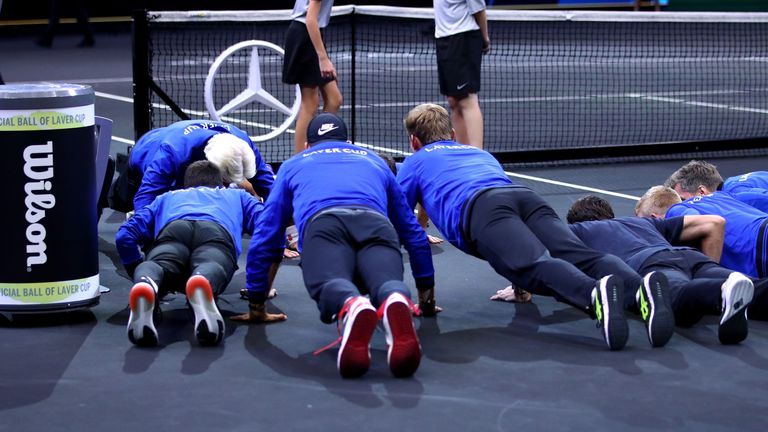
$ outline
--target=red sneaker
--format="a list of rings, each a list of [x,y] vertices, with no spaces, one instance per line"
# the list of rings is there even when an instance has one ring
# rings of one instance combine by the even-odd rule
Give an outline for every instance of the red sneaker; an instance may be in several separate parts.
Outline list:
[[[386,335],[386,341],[389,346],[388,353],[388,362],[391,372],[397,377],[408,377],[414,374],[419,367],[421,355],[421,347],[413,325],[411,315],[413,306],[409,300],[401,294],[395,293],[389,296],[379,310],[379,315],[382,320]]]
[[[340,347],[337,360],[337,366],[342,378],[356,378],[366,373],[370,366],[371,360],[369,347],[372,336],[378,321],[376,311],[366,297],[358,296],[347,300],[339,314],[338,320],[343,328]]]

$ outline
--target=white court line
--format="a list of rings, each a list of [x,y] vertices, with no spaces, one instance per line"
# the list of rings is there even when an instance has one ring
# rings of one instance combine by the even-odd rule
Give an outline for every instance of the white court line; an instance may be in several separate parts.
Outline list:
[[[539,182],[549,184],[566,187],[579,190],[598,193],[631,200],[636,201],[641,198],[639,197],[590,187],[548,179],[522,174],[506,171],[504,171],[507,176],[520,178]],[[365,143],[355,142],[356,145],[378,151],[383,151],[389,153],[393,153],[402,156],[411,156],[413,153],[373,146]]]
[[[638,96],[642,99],[673,103],[683,104],[702,107],[721,109],[735,111],[751,112],[763,114],[768,114],[768,110],[728,105],[703,102],[689,101],[682,99],[669,98],[665,97],[643,96]]]

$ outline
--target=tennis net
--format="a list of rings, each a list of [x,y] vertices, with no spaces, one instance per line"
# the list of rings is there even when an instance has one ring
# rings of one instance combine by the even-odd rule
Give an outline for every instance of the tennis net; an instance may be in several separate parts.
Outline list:
[[[486,148],[505,162],[590,159],[605,157],[636,158],[699,151],[767,153],[764,139],[768,135],[768,14],[590,12],[489,10],[488,15],[493,50],[483,58],[480,102],[484,117]],[[411,107],[422,102],[446,103],[438,89],[432,9],[338,6],[323,37],[338,74],[338,83],[345,101],[339,114],[346,120],[355,141],[400,156],[410,151],[401,120]],[[192,12],[145,12],[135,15],[134,67],[136,136],[186,117],[208,118],[203,91],[208,71],[217,56],[236,43],[247,40],[263,40],[282,47],[291,11]],[[243,90],[247,79],[251,52],[245,50],[223,62],[213,82],[213,106],[221,107]],[[261,104],[247,104],[222,117],[256,137],[269,133],[287,118],[281,111]],[[282,58],[276,51],[258,50],[263,88],[290,107],[296,90],[280,82]],[[291,130],[258,144],[268,162],[281,162],[293,154]]]

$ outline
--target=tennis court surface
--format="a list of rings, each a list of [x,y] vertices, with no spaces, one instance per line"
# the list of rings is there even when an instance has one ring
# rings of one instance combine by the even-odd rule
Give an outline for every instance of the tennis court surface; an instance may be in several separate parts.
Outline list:
[[[163,319],[158,325],[160,347],[153,349],[136,349],[125,336],[129,281],[123,277],[113,240],[124,215],[106,210],[99,224],[99,257],[101,284],[110,289],[91,310],[52,315],[15,315],[0,325],[0,350],[5,357],[0,374],[0,430],[25,431],[182,430],[186,431],[321,430],[439,430],[462,431],[576,430],[646,431],[667,430],[764,430],[768,415],[768,323],[751,321],[749,338],[737,347],[718,344],[714,316],[689,329],[679,329],[665,348],[650,348],[641,321],[631,318],[629,346],[619,352],[608,352],[595,324],[581,313],[548,298],[536,297],[532,304],[518,305],[488,301],[488,297],[508,284],[486,264],[444,244],[433,247],[439,305],[446,309],[436,318],[416,319],[424,354],[418,373],[410,379],[393,379],[386,365],[386,346],[382,332],[374,334],[371,370],[361,379],[343,380],[336,371],[334,349],[313,357],[312,352],[336,338],[336,327],[320,323],[315,303],[306,295],[297,261],[285,261],[274,284],[280,293],[270,306],[289,315],[286,322],[267,326],[227,324],[225,341],[217,348],[198,347],[183,297],[169,297],[163,305]],[[130,34],[102,33],[93,49],[76,49],[77,36],[60,36],[51,50],[36,47],[31,36],[0,38],[0,69],[7,82],[58,81],[92,84],[97,93],[96,114],[114,120],[112,155],[133,140]],[[660,183],[685,160],[673,160],[541,168],[511,168],[515,180],[538,191],[563,217],[572,201],[587,193],[584,188],[602,189],[618,215],[630,215],[637,198],[650,186]],[[711,159],[725,177],[766,168],[768,156]],[[244,285],[244,257],[240,258],[240,269],[219,304],[225,318],[248,308],[236,291]],[[413,286],[406,263],[406,283]]]

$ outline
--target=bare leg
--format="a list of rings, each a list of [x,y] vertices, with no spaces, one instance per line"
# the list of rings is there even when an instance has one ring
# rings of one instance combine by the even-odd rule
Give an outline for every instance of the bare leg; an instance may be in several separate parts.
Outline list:
[[[319,88],[323,99],[323,111],[334,114],[337,113],[343,101],[343,98],[336,81],[331,81]]]
[[[449,96],[448,100],[451,110],[451,118],[452,124],[456,132],[456,140],[461,143],[467,144],[483,149],[483,119],[479,104],[479,100],[477,94],[472,93],[462,97]]]
[[[307,139],[307,128],[312,118],[316,115],[319,105],[319,95],[317,87],[307,87],[301,86],[301,96],[302,98],[299,112],[296,121],[294,142],[295,146],[294,155],[304,150]]]

